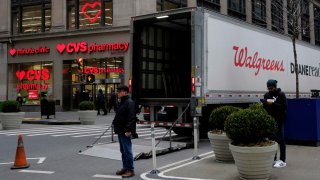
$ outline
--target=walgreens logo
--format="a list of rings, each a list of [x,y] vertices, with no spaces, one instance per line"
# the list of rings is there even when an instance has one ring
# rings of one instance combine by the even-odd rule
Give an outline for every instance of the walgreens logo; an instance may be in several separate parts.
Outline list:
[[[268,71],[276,71],[283,72],[284,70],[284,65],[283,60],[278,60],[274,59],[272,60],[264,57],[260,57],[258,52],[257,51],[251,54],[248,52],[248,48],[246,47],[242,48],[237,46],[233,46],[234,54],[234,64],[236,67],[245,68],[256,69],[255,75],[256,77],[259,73],[261,69]]]
[[[86,42],[69,42],[71,43],[63,44],[65,43],[57,44],[56,47],[57,51],[61,54],[62,54],[66,51],[68,53],[80,53],[78,52],[85,53],[89,53],[109,51],[112,52],[125,52],[127,51],[129,47],[129,43],[127,42],[120,42],[105,44],[99,44],[95,43],[89,44]]]

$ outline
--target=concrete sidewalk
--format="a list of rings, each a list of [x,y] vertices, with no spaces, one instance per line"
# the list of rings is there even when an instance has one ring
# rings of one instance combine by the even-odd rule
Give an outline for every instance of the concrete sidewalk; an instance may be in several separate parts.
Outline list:
[[[320,147],[297,146],[295,145],[287,145],[287,167],[278,169],[273,167],[271,174],[271,180],[320,180]],[[238,172],[234,163],[220,163],[216,161],[213,152],[203,157],[199,160],[190,161],[189,163],[184,163],[180,166],[176,166],[171,169],[169,168],[161,172],[159,176],[163,178],[178,179],[185,178],[206,179],[229,180],[238,180],[239,178]]]
[[[41,116],[40,112],[25,112],[25,117],[23,121],[24,124],[39,124],[58,125],[63,125],[80,124],[78,112],[76,111],[69,111],[65,112],[56,112],[56,116],[50,115],[48,120],[46,115],[41,117]],[[112,113],[108,113],[108,115],[104,116],[101,115],[97,116],[97,119],[99,119],[103,118],[112,120],[115,114],[114,112],[110,112]],[[99,121],[95,121],[98,122],[99,124]]]
[[[187,160],[180,164],[177,164],[172,167],[168,167],[161,169],[161,173],[158,174],[158,178],[171,179],[206,179],[229,180],[238,180],[239,178],[237,169],[234,163],[220,163],[215,160],[214,153],[212,152],[205,155],[199,160]],[[320,180],[320,147],[287,145],[287,167],[279,169],[273,168],[271,174],[271,180]],[[56,117],[50,116],[50,119],[46,119],[46,115],[40,118],[40,112],[26,112],[24,123],[41,124],[80,124],[78,113],[75,111],[70,111],[68,112],[56,112]],[[106,116],[98,116],[96,123],[107,124],[111,123],[115,114],[113,111]],[[205,145],[205,149],[209,149],[209,140],[204,142],[200,143],[200,148]]]

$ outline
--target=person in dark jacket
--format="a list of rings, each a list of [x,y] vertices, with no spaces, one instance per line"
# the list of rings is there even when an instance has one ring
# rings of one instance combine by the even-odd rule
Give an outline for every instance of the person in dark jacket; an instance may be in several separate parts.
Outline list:
[[[281,168],[286,166],[286,146],[284,138],[284,121],[286,120],[287,106],[287,100],[286,96],[284,92],[282,92],[280,88],[277,88],[277,80],[271,79],[267,81],[267,85],[268,91],[264,96],[265,102],[264,100],[263,107],[265,108],[269,115],[271,115],[276,121],[278,129],[276,135],[276,140],[278,143],[280,147],[280,160],[277,160],[277,154],[275,155],[275,159],[273,167],[277,168]]]
[[[120,151],[122,155],[122,162],[123,166],[122,169],[117,171],[115,174],[120,175],[124,178],[128,178],[134,176],[133,154],[132,151],[132,141],[131,143],[132,134],[135,133],[136,114],[135,113],[135,104],[133,100],[127,95],[129,90],[127,86],[123,85],[118,85],[117,91],[118,97],[120,101],[113,121],[114,131],[118,136],[119,143],[120,147]]]
[[[116,112],[116,108],[117,98],[115,93],[114,90],[111,90],[111,94],[109,102],[109,110],[108,108],[109,112],[110,112],[113,106],[115,112]]]
[[[98,115],[100,115],[100,109],[102,109],[104,113],[103,115],[107,115],[107,111],[105,105],[105,97],[102,91],[102,89],[99,89],[99,92],[97,96],[97,105]]]

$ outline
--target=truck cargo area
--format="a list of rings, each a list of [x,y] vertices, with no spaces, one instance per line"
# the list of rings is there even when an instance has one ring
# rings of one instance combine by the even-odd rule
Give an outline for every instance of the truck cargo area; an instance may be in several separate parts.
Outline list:
[[[143,106],[143,120],[148,121],[152,119],[158,121],[173,122],[181,115],[178,123],[184,123],[190,120],[189,109],[182,115],[182,113],[188,105],[191,94],[191,17],[191,12],[176,13],[165,17],[158,17],[162,15],[154,14],[154,17],[150,17],[134,19],[132,24],[133,32],[132,73],[132,96],[137,103]],[[174,131],[177,132],[179,128],[174,128]]]
[[[133,21],[134,36],[133,43],[133,81],[132,85],[133,89],[133,95],[135,99],[152,98],[190,98],[191,94],[191,27],[190,12],[186,12],[184,13],[169,15],[169,17],[160,19],[156,17],[136,20]]]

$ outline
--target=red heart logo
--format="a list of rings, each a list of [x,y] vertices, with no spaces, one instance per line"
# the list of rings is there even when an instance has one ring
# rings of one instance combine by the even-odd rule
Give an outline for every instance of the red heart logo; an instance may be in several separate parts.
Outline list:
[[[58,44],[57,43],[56,48],[59,52],[61,55],[65,49],[66,45],[65,47],[65,44]]]
[[[14,49],[10,49],[9,52],[12,56],[14,56],[16,52],[16,49],[12,48]]]
[[[82,8],[81,10],[85,17],[92,23],[94,23],[101,14],[101,2],[95,2],[93,3],[85,3]],[[87,14],[87,10],[85,10],[89,7],[94,10],[96,10],[95,7],[96,6],[98,5],[99,6],[99,10],[94,17],[89,17],[91,16]]]
[[[16,71],[16,75],[20,81],[24,78],[26,73],[25,72],[24,70],[20,71]]]

